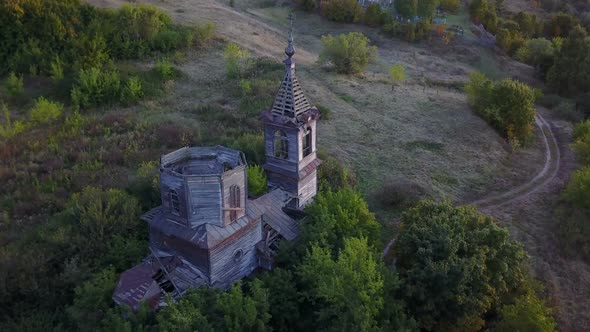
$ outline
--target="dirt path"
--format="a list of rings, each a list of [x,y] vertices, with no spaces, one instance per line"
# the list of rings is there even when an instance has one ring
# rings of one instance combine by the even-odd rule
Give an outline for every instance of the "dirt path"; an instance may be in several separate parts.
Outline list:
[[[480,209],[489,209],[507,204],[523,198],[537,191],[543,187],[555,177],[560,168],[561,158],[558,144],[550,124],[545,120],[541,114],[537,113],[535,119],[535,123],[542,134],[542,139],[545,149],[545,161],[543,167],[539,173],[529,181],[521,185],[511,189],[501,194],[487,197],[468,203]]]

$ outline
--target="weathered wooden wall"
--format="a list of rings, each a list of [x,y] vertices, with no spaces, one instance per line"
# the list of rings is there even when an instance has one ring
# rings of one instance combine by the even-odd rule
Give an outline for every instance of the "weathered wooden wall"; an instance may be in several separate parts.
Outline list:
[[[206,275],[209,273],[209,256],[207,250],[199,248],[199,247],[189,241],[177,237],[164,234],[158,230],[150,227],[150,244],[153,249],[163,251],[175,255],[180,256],[194,265]]]
[[[209,261],[211,262],[210,271],[210,281],[213,286],[224,287],[250,274],[258,265],[257,255],[255,245],[262,240],[262,223],[260,218],[250,221],[248,225],[237,232],[212,249],[209,254]],[[238,250],[243,250],[243,255],[239,260],[235,260],[235,255]]]
[[[304,178],[299,181],[298,191],[299,201],[299,205],[302,206],[306,205],[317,193],[317,170],[315,170]]]
[[[237,211],[237,219],[242,217],[245,215],[246,207],[247,187],[247,183],[245,171],[245,166],[240,166],[224,173],[222,179],[223,201],[223,208],[230,208],[230,189],[233,185],[237,185],[240,189],[240,206],[242,209],[241,211]],[[232,221],[230,217],[230,211],[226,209],[223,213],[223,219],[224,225],[229,225]]]

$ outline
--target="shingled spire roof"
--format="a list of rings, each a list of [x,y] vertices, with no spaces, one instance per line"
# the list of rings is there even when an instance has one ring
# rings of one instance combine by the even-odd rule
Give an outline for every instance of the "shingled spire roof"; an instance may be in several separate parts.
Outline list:
[[[291,13],[289,16],[290,22],[290,28],[289,32],[288,45],[284,51],[288,58],[284,62],[286,66],[286,72],[285,77],[278,92],[273,104],[272,110],[272,114],[285,116],[291,118],[295,118],[307,111],[312,107],[304,95],[299,83],[295,74],[295,64],[292,59],[292,58],[295,53],[295,49],[293,45],[293,36],[292,32],[293,28],[293,17]]]

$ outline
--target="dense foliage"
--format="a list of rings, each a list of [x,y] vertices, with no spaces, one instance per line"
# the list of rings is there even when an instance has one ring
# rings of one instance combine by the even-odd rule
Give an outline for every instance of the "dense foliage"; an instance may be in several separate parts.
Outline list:
[[[333,64],[337,72],[347,74],[358,74],[365,70],[368,65],[376,56],[377,50],[375,46],[370,46],[368,38],[361,33],[356,32],[352,32],[347,34],[342,34],[335,37],[331,35],[322,36],[322,40],[323,49],[320,55],[321,62],[329,62]]]
[[[510,140],[512,144],[519,145],[528,139],[532,133],[535,114],[534,104],[535,98],[535,93],[532,88],[523,83],[507,79],[498,82],[494,82],[488,79],[482,74],[477,72],[470,75],[470,81],[465,87],[470,105],[474,108],[476,112],[480,115],[503,135]]]
[[[455,330],[478,331],[485,325],[485,318],[503,303],[511,304],[520,293],[529,293],[526,268],[524,264],[526,256],[522,246],[510,239],[509,233],[495,224],[491,218],[482,215],[474,209],[469,207],[454,208],[448,203],[436,203],[429,201],[424,201],[403,214],[401,232],[395,246],[397,265],[402,283],[401,293],[407,304],[410,311],[419,323],[421,328],[428,330]]]
[[[363,10],[361,6],[357,0],[324,0],[320,2],[320,10],[323,16],[324,16],[330,20],[337,22],[354,23],[358,22],[362,19],[363,15]]]

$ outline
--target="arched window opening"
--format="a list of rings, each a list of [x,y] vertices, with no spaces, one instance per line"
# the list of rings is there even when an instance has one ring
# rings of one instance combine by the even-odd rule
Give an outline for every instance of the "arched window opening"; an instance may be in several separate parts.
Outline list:
[[[232,185],[230,188],[230,219],[232,222],[236,220],[238,215],[238,210],[241,206],[240,187],[237,185]]]
[[[305,126],[304,131],[303,142],[303,157],[305,157],[311,154],[312,150],[312,130],[310,126]]]
[[[288,159],[288,140],[287,136],[284,132],[279,130],[275,132],[274,139],[274,156],[277,158],[284,159]]]
[[[180,216],[180,203],[179,196],[176,190],[172,189],[170,189],[169,194],[170,206],[170,210],[173,215]]]

